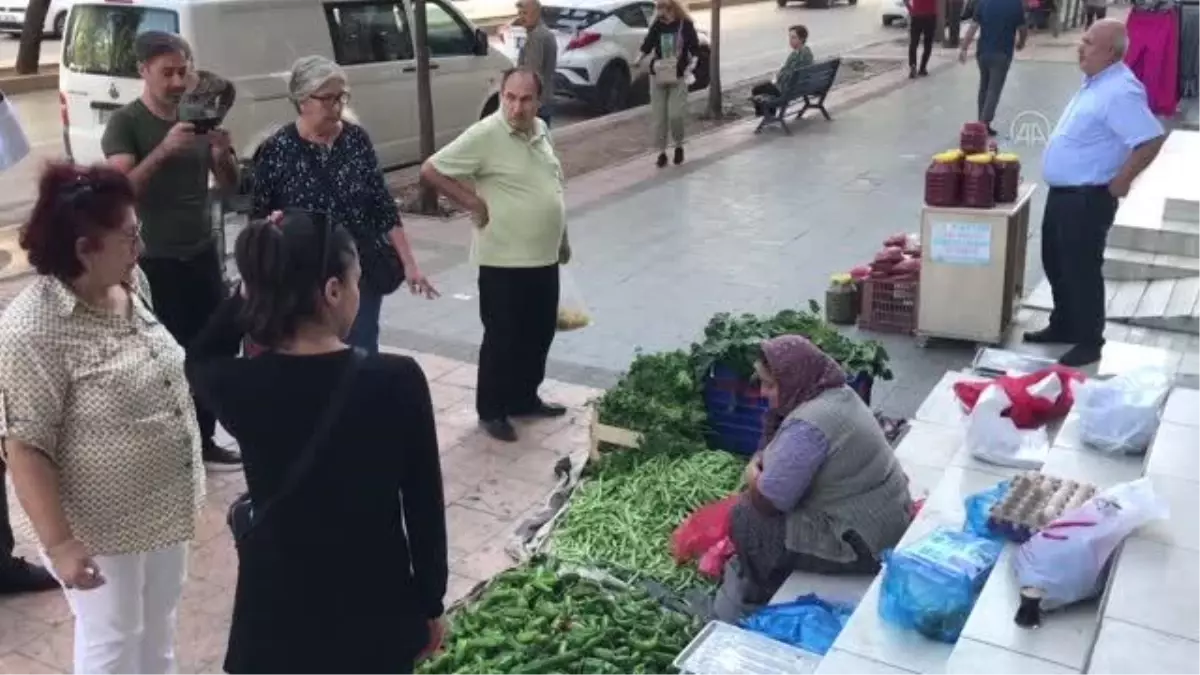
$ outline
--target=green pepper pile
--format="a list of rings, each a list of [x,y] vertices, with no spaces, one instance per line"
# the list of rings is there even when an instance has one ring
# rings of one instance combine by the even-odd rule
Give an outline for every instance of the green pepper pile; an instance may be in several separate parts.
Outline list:
[[[627,581],[634,582],[650,579],[677,591],[709,584],[692,565],[677,566],[671,557],[671,535],[684,519],[699,507],[727,496],[738,489],[746,463],[744,459],[726,452],[708,450],[694,442],[657,434],[647,435],[638,449],[610,453],[588,473],[551,535],[550,544],[553,554],[562,559],[603,568]]]
[[[556,563],[540,560],[499,574],[484,590],[481,595],[454,614],[443,653],[419,665],[417,673],[674,673],[671,663],[701,627],[693,618],[665,610],[644,591],[609,582],[601,582],[560,568]]]

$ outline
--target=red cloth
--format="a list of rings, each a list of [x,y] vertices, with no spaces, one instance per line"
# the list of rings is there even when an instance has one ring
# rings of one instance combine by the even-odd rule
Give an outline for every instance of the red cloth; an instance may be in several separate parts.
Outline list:
[[[936,16],[937,0],[909,0],[911,8],[909,12],[911,16]]]
[[[1065,417],[1073,404],[1072,382],[1083,382],[1086,378],[1081,372],[1064,366],[1055,365],[1030,374],[1016,377],[1003,376],[994,380],[975,382],[959,382],[954,385],[955,395],[971,411],[984,390],[991,385],[1002,387],[1012,403],[1006,414],[1018,428],[1025,429],[1037,428],[1050,421]],[[1043,380],[1049,373],[1057,376],[1062,386],[1062,392],[1055,401],[1050,402],[1029,393],[1029,387]]]
[[[1134,9],[1127,18],[1128,47],[1124,59],[1126,65],[1130,68],[1145,87],[1150,108],[1156,116],[1174,116],[1178,105],[1178,69],[1179,61],[1178,16],[1176,11],[1149,11]]]

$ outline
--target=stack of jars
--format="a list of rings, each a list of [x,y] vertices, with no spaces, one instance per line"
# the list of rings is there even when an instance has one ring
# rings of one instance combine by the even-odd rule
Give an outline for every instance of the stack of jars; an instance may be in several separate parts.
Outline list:
[[[989,148],[989,138],[987,125],[981,122],[969,122],[964,124],[960,133],[960,147],[966,155],[978,154],[988,152]]]
[[[926,173],[925,180],[925,203],[931,206],[949,207],[959,205],[961,197],[962,169],[962,160],[965,154],[960,150],[950,150],[933,156],[933,160]]]

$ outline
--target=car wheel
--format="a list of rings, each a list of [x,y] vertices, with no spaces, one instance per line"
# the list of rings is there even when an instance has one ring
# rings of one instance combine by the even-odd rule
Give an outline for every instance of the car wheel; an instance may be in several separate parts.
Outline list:
[[[788,0],[776,0],[778,7],[782,8],[787,6],[788,2]]]
[[[697,91],[706,89],[710,83],[711,48],[706,46],[701,46],[699,52],[696,66],[694,70],[694,81],[689,87],[689,91]]]
[[[882,25],[885,27],[890,27],[894,21],[893,17],[884,16],[882,19]]]
[[[55,18],[53,25],[53,31],[52,33],[54,37],[60,39],[63,37],[65,30],[65,24],[67,16],[67,12],[60,12]]]
[[[853,6],[857,5],[858,0],[848,0],[848,4],[851,6]]]
[[[628,71],[621,64],[609,64],[603,71],[597,83],[595,99],[595,107],[602,113],[607,114],[625,109],[628,105],[631,81]]]
[[[806,7],[823,9],[831,7],[831,0],[806,0]]]

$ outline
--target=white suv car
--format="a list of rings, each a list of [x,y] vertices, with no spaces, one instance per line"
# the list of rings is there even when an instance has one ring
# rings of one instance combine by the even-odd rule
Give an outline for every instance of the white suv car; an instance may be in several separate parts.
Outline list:
[[[19,35],[23,27],[29,0],[0,0],[0,33],[15,35]],[[61,38],[73,0],[50,0],[43,26],[43,34]]]
[[[605,113],[621,110],[628,106],[638,90],[643,90],[648,84],[645,71],[634,74],[632,68],[654,15],[654,3],[647,0],[554,0],[554,4],[543,4],[543,21],[556,35],[559,48],[555,86],[555,96],[580,100]],[[501,28],[499,49],[515,61],[525,38],[525,28],[513,25]],[[701,54],[690,87],[693,91],[707,88],[709,79],[708,36],[700,31]]]

